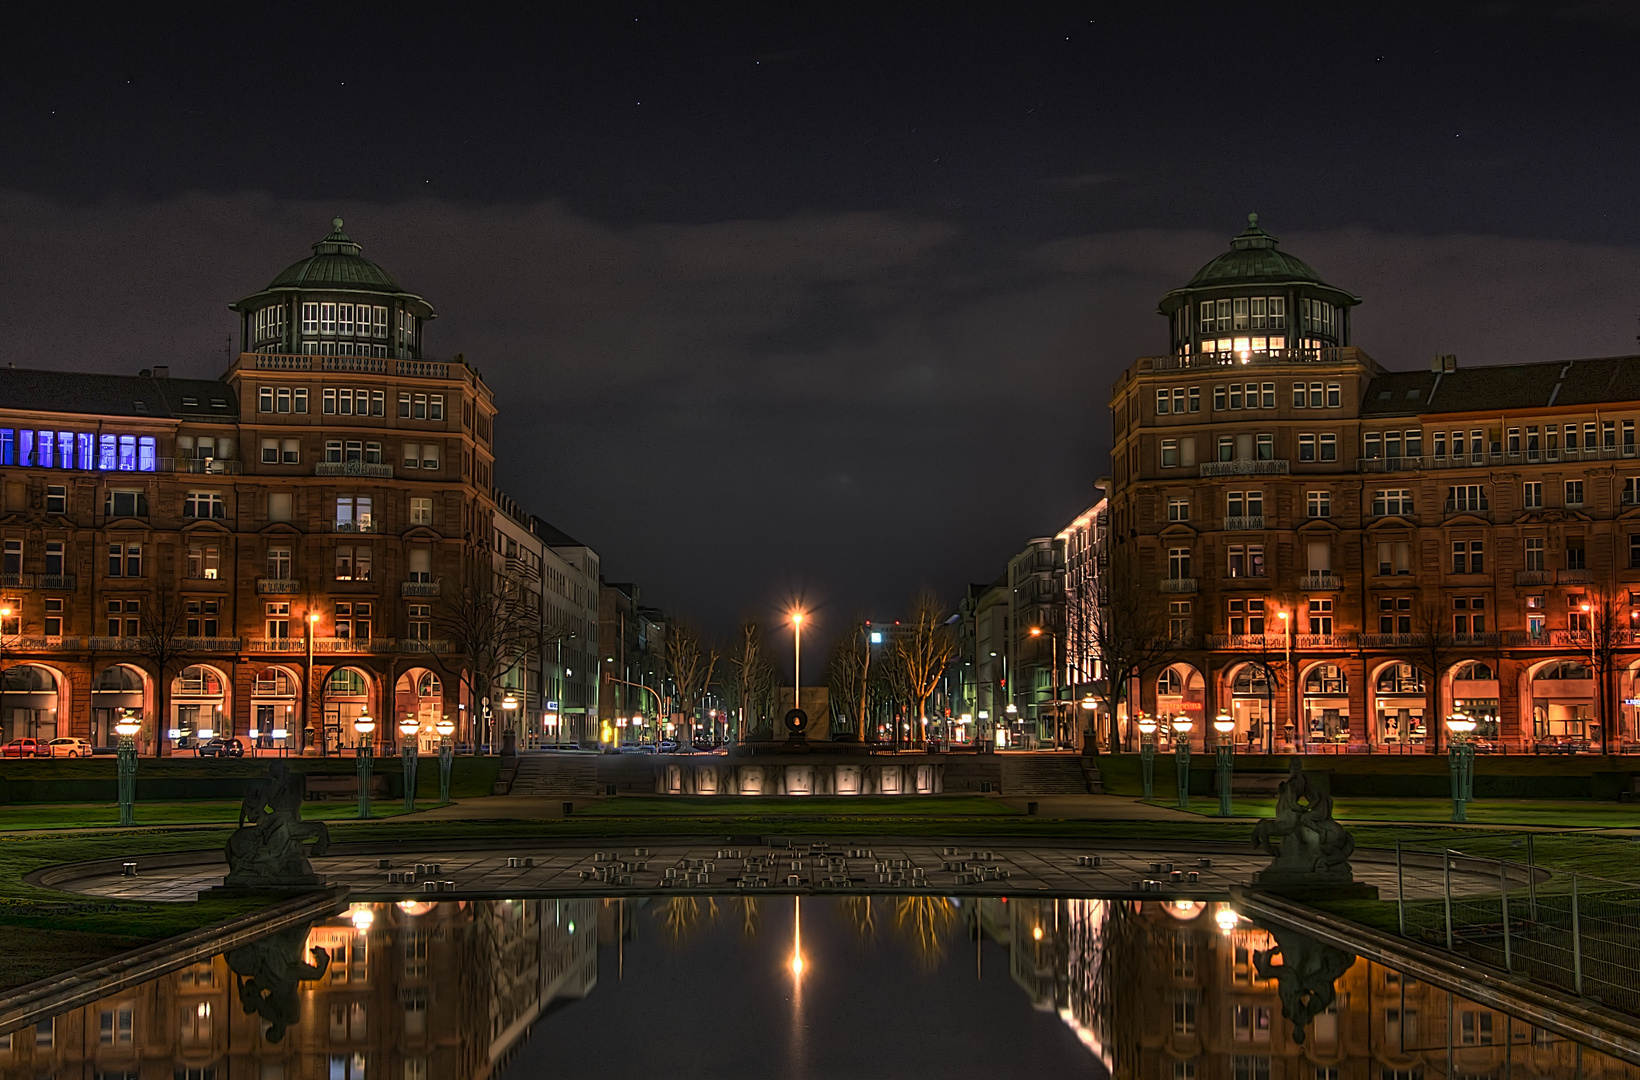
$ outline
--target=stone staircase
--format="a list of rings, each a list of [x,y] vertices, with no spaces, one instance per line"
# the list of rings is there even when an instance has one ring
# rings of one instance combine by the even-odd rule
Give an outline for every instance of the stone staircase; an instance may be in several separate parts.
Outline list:
[[[1079,755],[1054,755],[1037,756],[1005,756],[1002,760],[1002,793],[1008,795],[1095,794],[1102,792],[1102,785],[1097,765]]]
[[[549,754],[524,754],[519,757],[509,794],[515,795],[560,796],[587,796],[599,794],[596,759],[589,756]]]

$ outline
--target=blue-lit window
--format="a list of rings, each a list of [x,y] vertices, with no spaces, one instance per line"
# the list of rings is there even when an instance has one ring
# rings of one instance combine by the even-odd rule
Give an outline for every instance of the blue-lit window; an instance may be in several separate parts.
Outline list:
[[[55,438],[51,431],[39,431],[37,444],[38,456],[37,464],[42,467],[49,468],[53,466]]]
[[[95,461],[94,446],[94,435],[82,433],[77,435],[78,468],[82,470],[90,470],[94,468]]]
[[[13,429],[0,429],[0,464],[9,465],[16,464],[16,444],[15,433]]]
[[[70,469],[74,468],[74,433],[61,431],[57,433],[58,443],[59,468]]]
[[[99,455],[97,469],[104,471],[115,471],[117,462],[116,437],[112,435],[101,435],[99,439]]]
[[[23,429],[19,431],[18,464],[22,466],[30,466],[34,464],[34,434],[32,430]]]
[[[138,448],[137,467],[138,471],[151,472],[156,470],[156,441],[154,437],[139,437],[138,442]]]
[[[136,471],[136,438],[132,436],[118,436],[118,470],[123,471]]]

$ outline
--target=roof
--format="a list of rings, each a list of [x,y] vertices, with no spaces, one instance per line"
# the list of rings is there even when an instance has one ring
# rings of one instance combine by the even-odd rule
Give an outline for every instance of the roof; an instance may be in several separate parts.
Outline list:
[[[269,284],[268,289],[285,287],[354,289],[359,288],[397,292],[402,291],[391,275],[377,264],[361,256],[362,247],[350,239],[342,230],[343,220],[338,217],[333,220],[333,231],[312,246],[315,254],[299,261],[284,270]]]
[[[16,410],[155,418],[203,422],[237,423],[240,416],[237,400],[229,385],[219,381],[158,377],[150,375],[127,376],[6,367],[0,369],[0,406]]]
[[[1348,303],[1359,303],[1360,299],[1325,282],[1315,270],[1302,260],[1278,249],[1279,240],[1258,226],[1258,214],[1249,213],[1247,228],[1231,240],[1231,249],[1204,265],[1183,288],[1174,290],[1167,295],[1171,298],[1181,292],[1193,289],[1262,284],[1310,284],[1328,289],[1336,293]]]
[[[1591,405],[1640,400],[1640,356],[1617,357],[1466,368],[1443,372],[1426,371],[1381,373],[1369,383],[1360,411],[1361,417],[1448,413],[1500,412],[1508,410]]]
[[[548,547],[583,547],[587,546],[556,527],[535,515],[531,515],[531,525],[533,530],[543,541]]]

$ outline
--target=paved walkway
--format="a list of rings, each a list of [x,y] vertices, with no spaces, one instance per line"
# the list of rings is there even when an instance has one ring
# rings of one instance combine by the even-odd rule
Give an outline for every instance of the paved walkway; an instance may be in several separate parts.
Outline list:
[[[657,893],[754,890],[787,893],[902,893],[925,890],[942,895],[1019,895],[1043,893],[1124,898],[1225,899],[1231,885],[1246,884],[1269,860],[1257,852],[1225,853],[1157,845],[1100,848],[1097,844],[1047,845],[987,841],[981,844],[886,839],[814,841],[768,837],[757,843],[717,844],[699,841],[661,841],[621,845],[516,843],[479,851],[429,845],[424,849],[391,848],[391,854],[347,854],[313,859],[314,868],[333,883],[349,885],[356,900],[402,900],[420,898],[653,895]],[[185,901],[221,882],[224,867],[218,862],[145,869],[139,857],[136,876],[95,873],[54,883],[55,888],[104,897],[156,901]],[[1356,879],[1377,886],[1385,900],[1396,897],[1395,864],[1357,857]],[[1408,898],[1441,896],[1443,879],[1437,871],[1406,869]],[[1454,871],[1454,893],[1481,894],[1496,886],[1493,877]]]

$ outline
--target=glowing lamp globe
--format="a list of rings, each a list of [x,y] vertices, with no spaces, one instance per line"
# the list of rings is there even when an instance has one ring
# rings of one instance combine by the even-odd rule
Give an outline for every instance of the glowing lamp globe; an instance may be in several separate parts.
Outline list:
[[[357,732],[362,735],[368,735],[374,732],[376,725],[376,721],[366,713],[362,713],[354,722],[354,726]]]
[[[114,729],[117,734],[123,737],[135,736],[140,730],[140,724],[135,718],[125,717],[115,724]]]
[[[1158,728],[1158,724],[1154,718],[1147,715],[1142,715],[1137,722],[1137,726],[1142,735],[1149,736],[1155,734]]]
[[[1186,716],[1182,715],[1173,719],[1171,723],[1173,730],[1181,735],[1188,734],[1193,726],[1193,721]]]
[[[404,737],[409,738],[417,734],[419,727],[419,723],[412,717],[408,717],[398,725],[399,731]]]
[[[448,737],[453,733],[455,725],[447,718],[439,720],[435,725],[435,729],[441,737]]]
[[[1232,717],[1225,713],[1220,713],[1215,719],[1213,723],[1213,728],[1221,735],[1226,735],[1232,732],[1235,727],[1235,723]]]

